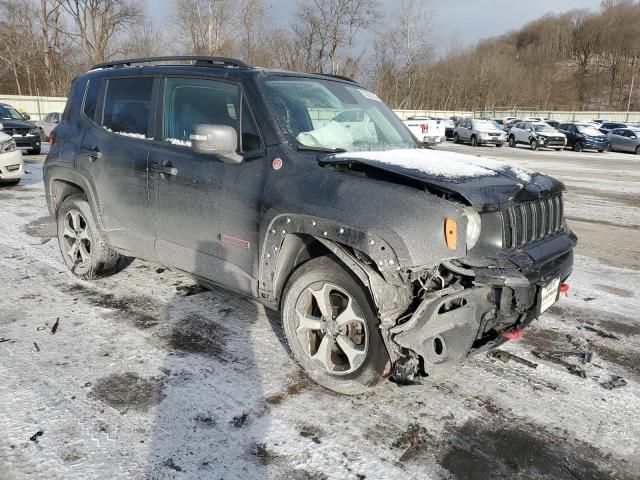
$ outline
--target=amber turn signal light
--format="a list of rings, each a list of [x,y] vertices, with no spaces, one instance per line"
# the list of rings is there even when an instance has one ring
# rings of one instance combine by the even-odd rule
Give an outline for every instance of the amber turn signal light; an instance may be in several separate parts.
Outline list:
[[[445,233],[445,238],[447,246],[450,250],[455,251],[457,248],[457,224],[456,220],[450,218],[446,218],[444,223]]]

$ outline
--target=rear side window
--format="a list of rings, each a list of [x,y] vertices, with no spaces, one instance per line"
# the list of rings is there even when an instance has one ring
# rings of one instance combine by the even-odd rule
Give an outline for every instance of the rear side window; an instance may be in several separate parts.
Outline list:
[[[138,78],[130,78],[108,79],[101,125],[112,132],[146,139],[149,129],[149,120],[154,77],[140,77]]]
[[[91,120],[95,120],[95,115],[97,107],[97,103],[100,91],[101,79],[93,79],[88,82],[83,109],[85,115]]]
[[[185,146],[190,146],[190,135],[193,126],[198,124],[219,125],[231,126],[242,133],[239,138],[240,152],[245,153],[261,150],[262,145],[255,122],[249,111],[246,101],[240,104],[241,92],[238,86],[227,82],[205,79],[179,78],[167,78],[164,97],[164,123],[163,132],[164,140],[170,143]]]

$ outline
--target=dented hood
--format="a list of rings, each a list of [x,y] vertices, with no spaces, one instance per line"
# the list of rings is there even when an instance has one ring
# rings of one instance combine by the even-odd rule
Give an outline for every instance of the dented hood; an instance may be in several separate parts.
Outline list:
[[[503,162],[476,156],[429,149],[405,149],[398,150],[363,152],[348,152],[319,158],[320,165],[343,165],[361,170],[373,169],[388,173],[389,182],[403,177],[421,183],[428,187],[462,196],[479,211],[497,210],[514,201],[520,202],[533,200],[558,193],[564,190],[564,185],[555,179],[530,170],[512,166]]]

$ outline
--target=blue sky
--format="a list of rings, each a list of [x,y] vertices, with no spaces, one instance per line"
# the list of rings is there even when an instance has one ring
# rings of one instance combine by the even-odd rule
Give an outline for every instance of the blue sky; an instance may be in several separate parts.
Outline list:
[[[434,34],[440,41],[435,43],[445,48],[454,37],[464,46],[471,45],[484,38],[498,35],[517,28],[547,13],[557,13],[579,8],[599,9],[600,0],[421,0],[430,5],[434,15]],[[265,0],[271,6],[273,18],[280,24],[285,25],[291,20],[299,0]],[[162,21],[169,21],[171,13],[171,0],[147,0],[147,12]],[[387,12],[392,13],[394,8],[399,4],[399,0],[380,0]]]

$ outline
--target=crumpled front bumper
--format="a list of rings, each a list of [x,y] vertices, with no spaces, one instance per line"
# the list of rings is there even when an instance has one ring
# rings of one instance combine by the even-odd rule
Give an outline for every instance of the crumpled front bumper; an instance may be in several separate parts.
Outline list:
[[[424,372],[428,373],[449,367],[465,359],[468,355],[490,349],[506,341],[504,333],[524,327],[541,314],[541,289],[555,280],[563,282],[570,276],[573,266],[573,249],[577,241],[576,237],[568,232],[556,237],[525,249],[503,254],[492,266],[467,270],[474,275],[470,286],[463,288],[460,284],[427,294],[410,319],[405,323],[391,329],[392,339],[403,348],[415,353],[420,357]]]

